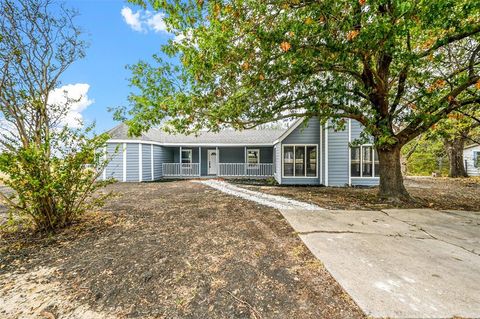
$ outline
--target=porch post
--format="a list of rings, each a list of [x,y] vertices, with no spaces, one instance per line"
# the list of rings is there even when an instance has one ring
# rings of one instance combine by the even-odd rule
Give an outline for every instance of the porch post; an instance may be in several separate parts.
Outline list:
[[[180,169],[180,176],[184,175],[183,174],[182,169],[182,148],[180,145],[179,152],[179,159],[180,167],[179,165]]]
[[[220,156],[219,153],[219,149],[217,145],[216,150],[216,154],[217,154],[216,158],[217,166],[216,170],[217,176],[221,175],[218,173],[220,173],[219,160]]]
[[[247,148],[245,145],[244,150],[244,176],[247,176]]]
[[[199,146],[199,159],[198,163],[199,161],[198,165],[199,169],[198,167],[198,176],[201,176],[201,146]]]

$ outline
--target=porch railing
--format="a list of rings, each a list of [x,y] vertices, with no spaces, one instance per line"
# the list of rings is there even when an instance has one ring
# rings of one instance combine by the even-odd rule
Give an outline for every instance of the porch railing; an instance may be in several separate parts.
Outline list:
[[[164,163],[162,164],[163,176],[169,177],[173,176],[177,177],[186,176],[199,176],[200,174],[200,167],[198,163],[184,164],[186,163]]]
[[[264,177],[273,176],[273,164],[271,163],[250,164],[242,163],[219,163],[218,165],[219,171],[218,176],[232,177],[233,176],[241,176]]]

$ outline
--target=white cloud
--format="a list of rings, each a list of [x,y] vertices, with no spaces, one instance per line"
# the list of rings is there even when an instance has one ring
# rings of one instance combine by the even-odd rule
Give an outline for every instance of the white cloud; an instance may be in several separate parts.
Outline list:
[[[50,93],[48,104],[65,105],[69,103],[69,109],[66,115],[62,121],[62,124],[67,126],[76,128],[82,126],[83,120],[82,112],[89,106],[94,103],[94,100],[88,97],[88,92],[91,85],[84,83],[79,83],[75,84],[68,84],[54,90]]]
[[[121,11],[121,15],[122,15],[125,21],[133,30],[138,31],[140,32],[144,30],[142,26],[141,16],[140,18],[141,13],[142,12],[138,11],[135,13],[128,7],[123,7]]]
[[[156,32],[168,32],[167,29],[167,27],[164,20],[164,14],[162,13],[158,13],[151,16],[151,17],[147,19],[147,25]]]
[[[164,32],[168,34],[170,33],[167,30],[167,26],[164,20],[165,14],[160,12],[155,14],[147,10],[139,10],[134,13],[131,8],[127,7],[123,7],[121,11],[121,15],[123,16],[124,20],[134,31],[141,32],[145,32],[152,31],[157,33]]]

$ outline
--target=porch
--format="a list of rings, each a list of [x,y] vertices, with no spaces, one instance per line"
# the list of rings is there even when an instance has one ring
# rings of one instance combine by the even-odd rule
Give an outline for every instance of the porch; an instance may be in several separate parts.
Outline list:
[[[252,177],[259,178],[270,177],[274,175],[273,151],[273,147],[260,147],[256,146],[234,147],[212,147],[204,146],[202,147],[167,147],[165,150],[165,157],[166,161],[162,163],[162,172],[164,177],[177,178],[220,176],[218,177]]]

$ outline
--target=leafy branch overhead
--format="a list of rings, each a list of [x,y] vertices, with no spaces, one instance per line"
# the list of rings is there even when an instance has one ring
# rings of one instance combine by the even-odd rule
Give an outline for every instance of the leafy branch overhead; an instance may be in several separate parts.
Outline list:
[[[185,40],[164,46],[163,51],[171,56],[177,56],[181,62],[180,67],[156,56],[157,64],[140,63],[132,67],[132,85],[140,89],[141,94],[130,96],[133,106],[131,123],[134,132],[159,123],[164,117],[176,116],[172,123],[179,131],[204,126],[217,130],[221,123],[227,123],[239,128],[247,128],[266,122],[299,116],[313,116],[356,119],[360,121],[376,136],[399,139],[403,143],[413,138],[414,132],[426,129],[453,110],[478,99],[479,74],[478,35],[480,31],[479,5],[469,1],[338,1],[276,1],[272,2],[242,1],[217,2],[213,1],[163,2],[151,1],[154,8],[168,12],[167,22],[177,33],[186,35]],[[448,59],[451,49],[459,43],[464,47],[463,61],[453,68]]]
[[[227,125],[240,129],[250,128],[269,122],[300,117],[319,117],[323,123],[328,119],[338,126],[344,126],[346,118],[356,120],[363,124],[366,134],[373,136],[381,164],[380,190],[396,188],[406,193],[401,183],[399,160],[400,148],[452,112],[480,102],[480,2],[467,0],[416,1],[412,0],[355,0],[321,1],[297,0],[267,1],[240,0],[224,1],[144,1],[134,0],[130,2],[165,12],[167,26],[178,36],[162,48],[168,59],[156,56],[153,64],[142,62],[130,67],[132,72],[131,83],[137,93],[130,95],[131,109],[117,112],[118,118],[128,119],[131,131],[135,134],[166,121],[169,129],[186,132],[207,128],[215,131]]]

